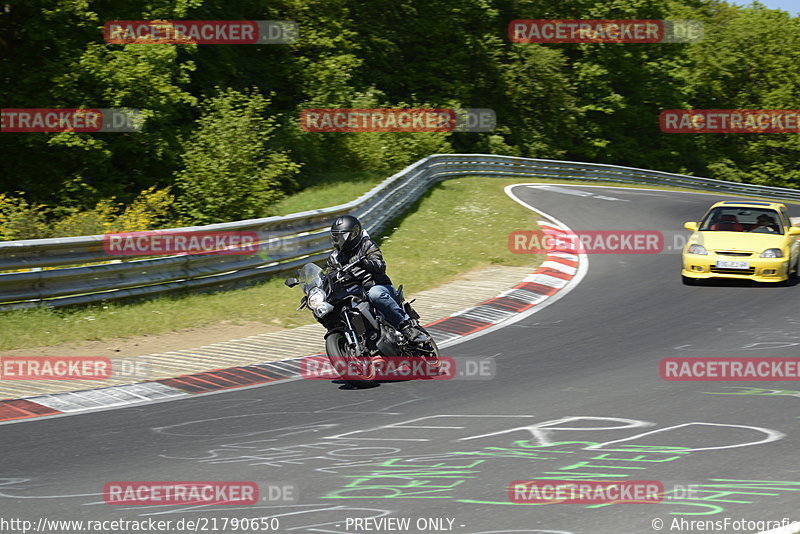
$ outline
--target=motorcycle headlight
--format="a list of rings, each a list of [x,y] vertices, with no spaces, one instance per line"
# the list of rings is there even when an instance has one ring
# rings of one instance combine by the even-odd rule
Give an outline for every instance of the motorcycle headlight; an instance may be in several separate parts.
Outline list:
[[[313,310],[321,306],[325,301],[325,296],[323,291],[318,288],[313,288],[309,294],[308,299],[308,306]]]
[[[329,313],[333,310],[333,306],[327,302],[323,301],[321,305],[313,310],[314,315],[319,318],[323,317]]]
[[[761,253],[760,256],[762,258],[782,258],[783,254],[782,250],[777,248],[770,248]]]
[[[692,244],[689,248],[687,252],[690,254],[703,255],[708,255],[708,252],[702,245],[698,244]]]

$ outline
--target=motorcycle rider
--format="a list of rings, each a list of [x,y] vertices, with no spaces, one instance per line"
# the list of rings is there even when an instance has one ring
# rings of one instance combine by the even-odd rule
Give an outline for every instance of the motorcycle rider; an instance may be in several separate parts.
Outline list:
[[[409,342],[417,344],[427,340],[427,336],[412,324],[410,317],[398,303],[396,291],[386,273],[386,266],[379,247],[369,236],[356,217],[349,215],[336,217],[331,226],[331,238],[334,249],[328,259],[326,270],[329,274],[352,266],[342,274],[344,283],[358,283],[366,290],[369,300],[385,320],[401,332]]]

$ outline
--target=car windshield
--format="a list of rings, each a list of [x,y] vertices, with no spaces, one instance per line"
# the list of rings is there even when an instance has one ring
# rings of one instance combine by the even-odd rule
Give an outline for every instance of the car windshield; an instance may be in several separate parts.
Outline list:
[[[314,287],[322,287],[322,273],[323,271],[320,267],[313,263],[307,263],[298,271],[298,279],[302,286],[303,291],[307,293]]]
[[[780,215],[774,210],[744,207],[718,207],[711,210],[701,223],[699,230],[704,231],[718,231],[779,234],[783,234],[784,230],[781,221]]]

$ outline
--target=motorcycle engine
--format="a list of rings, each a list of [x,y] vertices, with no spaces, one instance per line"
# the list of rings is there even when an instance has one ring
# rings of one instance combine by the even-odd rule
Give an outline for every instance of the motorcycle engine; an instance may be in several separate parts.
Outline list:
[[[380,337],[376,343],[376,347],[379,352],[379,355],[384,356],[400,356],[400,353],[397,347],[397,341],[389,328],[384,325],[383,326]]]

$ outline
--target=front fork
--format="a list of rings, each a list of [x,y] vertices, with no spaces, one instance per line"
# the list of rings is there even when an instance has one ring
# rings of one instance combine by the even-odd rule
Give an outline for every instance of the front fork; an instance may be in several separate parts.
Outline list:
[[[356,358],[361,356],[361,348],[358,342],[357,336],[351,323],[348,312],[344,309],[343,316],[347,327],[344,333],[345,337],[349,345],[353,347]]]

